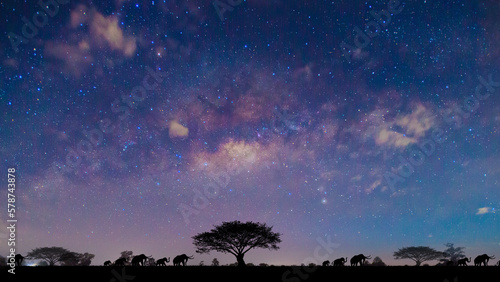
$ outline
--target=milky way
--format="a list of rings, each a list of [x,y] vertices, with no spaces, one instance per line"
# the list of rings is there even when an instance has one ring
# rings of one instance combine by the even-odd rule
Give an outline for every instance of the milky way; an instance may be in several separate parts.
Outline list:
[[[247,263],[299,264],[313,255],[320,239],[336,243],[330,259],[362,253],[378,256],[392,265],[410,262],[393,260],[392,253],[401,247],[425,245],[444,251],[446,242],[465,247],[467,257],[484,253],[500,255],[500,229],[498,221],[500,166],[499,138],[500,48],[500,7],[496,1],[289,1],[116,1],[104,3],[60,0],[57,5],[41,6],[35,3],[0,3],[3,13],[0,69],[3,81],[0,93],[1,123],[0,127],[2,171],[5,176],[9,167],[17,169],[18,250],[22,255],[37,247],[54,246],[96,254],[93,265],[117,258],[125,250],[161,257],[184,253],[195,256],[193,263],[210,262],[216,256],[222,264],[235,262],[232,256],[215,253],[196,255],[191,237],[222,222],[235,220],[265,222],[282,235],[281,250],[249,252]],[[6,207],[1,208],[0,252],[7,254]],[[0,188],[4,206],[7,198],[6,179]]]

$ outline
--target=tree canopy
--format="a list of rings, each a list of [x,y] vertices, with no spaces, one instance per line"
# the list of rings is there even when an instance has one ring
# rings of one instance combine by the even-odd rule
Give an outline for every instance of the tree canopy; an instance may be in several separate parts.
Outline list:
[[[125,250],[127,251],[122,251],[120,257],[121,258],[125,258],[127,263],[131,262],[133,255],[133,251],[131,251]]]
[[[444,245],[448,248],[443,252],[443,257],[444,257],[443,261],[452,261],[455,263],[460,259],[464,258],[466,257],[464,251],[465,247],[454,247],[454,244],[452,243],[447,243]]]
[[[399,249],[394,254],[394,259],[410,259],[416,262],[416,266],[420,266],[422,262],[431,260],[435,260],[443,257],[443,253],[429,247],[423,246],[419,246],[415,247],[406,247]]]
[[[192,237],[197,248],[196,253],[208,253],[213,250],[219,252],[233,254],[236,258],[239,266],[246,266],[243,258],[246,253],[252,249],[257,248],[261,248],[273,250],[279,250],[278,244],[281,243],[280,234],[272,231],[273,228],[261,223],[233,221],[231,222],[224,222],[220,225],[216,225],[211,231],[198,234]]]
[[[73,252],[67,252],[61,256],[60,261],[61,265],[68,266],[88,266],[90,265],[92,260],[95,256],[94,254],[84,253],[84,254]]]
[[[30,259],[40,259],[45,261],[51,266],[55,265],[57,263],[62,261],[62,259],[66,258],[62,255],[64,255],[67,253],[71,253],[70,251],[64,248],[60,247],[44,247],[40,248],[36,248],[31,251],[27,254],[27,258]]]
[[[95,256],[94,254],[86,253],[80,254],[82,253],[73,252],[61,247],[43,247],[34,249],[27,254],[27,259],[40,259],[46,262],[48,265],[53,266],[58,263],[64,266],[89,266],[92,260]]]

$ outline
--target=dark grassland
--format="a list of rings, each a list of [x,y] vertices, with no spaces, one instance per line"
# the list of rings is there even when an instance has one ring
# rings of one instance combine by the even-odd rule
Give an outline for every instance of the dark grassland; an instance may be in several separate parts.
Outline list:
[[[425,282],[430,281],[445,282],[486,281],[500,281],[500,267],[496,266],[480,267],[454,267],[422,266],[418,267],[410,266],[375,267],[371,266],[359,267],[319,267],[311,269],[294,266],[274,266],[264,267],[252,266],[241,269],[236,267],[223,266],[215,267],[210,266],[162,267],[136,267],[128,266],[124,267],[82,266],[68,267],[57,266],[53,267],[22,267],[16,268],[16,275],[7,273],[8,267],[1,267],[0,281],[48,281],[52,282],[61,281],[69,282],[84,281],[126,282],[153,281],[229,281],[233,282],[244,281],[262,282],[267,281],[285,282],[320,281],[414,281]]]

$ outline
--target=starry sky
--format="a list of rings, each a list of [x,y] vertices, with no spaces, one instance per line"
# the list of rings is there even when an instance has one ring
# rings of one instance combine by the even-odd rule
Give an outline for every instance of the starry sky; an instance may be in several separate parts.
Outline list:
[[[73,251],[95,253],[94,265],[117,258],[124,249],[158,258],[180,254],[196,255],[193,264],[210,263],[215,256],[223,264],[236,261],[230,254],[196,254],[191,237],[220,223],[234,220],[264,222],[283,235],[279,251],[257,250],[246,255],[246,263],[299,264],[313,255],[321,240],[335,243],[330,259],[361,253],[380,257],[388,264],[412,264],[410,260],[394,261],[392,253],[401,247],[424,245],[443,251],[447,242],[464,247],[467,257],[484,253],[500,255],[499,193],[500,169],[500,63],[500,5],[494,0],[464,1],[323,1],[253,0],[183,1],[60,1],[43,7],[34,1],[0,1],[2,16],[0,50],[0,121],[1,199],[6,206],[7,168],[16,167],[17,250],[24,255],[35,247],[60,246]],[[7,256],[6,207],[0,209],[0,254]]]

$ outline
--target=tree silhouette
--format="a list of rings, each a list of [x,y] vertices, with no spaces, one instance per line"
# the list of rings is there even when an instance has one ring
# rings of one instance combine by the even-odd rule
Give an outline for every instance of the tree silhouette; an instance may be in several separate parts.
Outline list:
[[[277,244],[281,242],[280,238],[281,234],[272,232],[272,227],[265,226],[266,224],[250,222],[243,223],[239,221],[233,221],[231,222],[224,222],[220,225],[216,226],[209,232],[204,232],[193,236],[194,244],[197,248],[196,253],[208,253],[213,250],[219,252],[232,254],[237,258],[238,266],[242,267],[246,265],[243,258],[248,251],[255,248],[263,248],[273,250],[279,250]]]
[[[423,246],[419,246],[415,247],[405,247],[401,249],[394,253],[394,259],[410,259],[416,262],[416,266],[420,266],[422,262],[432,260],[438,259],[443,257],[443,253],[429,247]]]
[[[92,254],[85,252],[87,253],[81,254],[80,255],[80,260],[78,265],[83,266],[88,266],[90,265],[92,260],[95,256],[96,255]]]
[[[465,247],[457,247],[455,248],[453,243],[447,243],[444,245],[448,248],[443,252],[444,259],[440,260],[445,262],[448,261],[452,261],[455,265],[459,259],[464,258],[466,257],[464,251]]]
[[[214,258],[212,261],[212,266],[219,266],[219,262],[217,258]]]
[[[376,256],[373,260],[371,264],[369,265],[374,266],[386,266],[386,265],[382,260],[380,257]]]
[[[133,251],[122,251],[121,254],[120,258],[125,258],[127,263],[130,263],[133,256]]]
[[[68,252],[61,255],[60,260],[61,265],[66,266],[73,266],[78,265],[78,264],[80,260],[80,254],[79,254],[75,252]]]
[[[61,255],[60,260],[60,264],[64,266],[88,266],[91,264],[91,260],[96,256],[94,254],[84,253],[84,254],[73,252],[68,252]]]
[[[43,248],[38,248],[34,249],[28,253],[26,258],[33,259],[40,259],[46,261],[50,266],[54,266],[56,263],[60,262],[62,257],[64,259],[63,255],[70,252],[70,251],[64,248],[60,247],[41,247]]]

